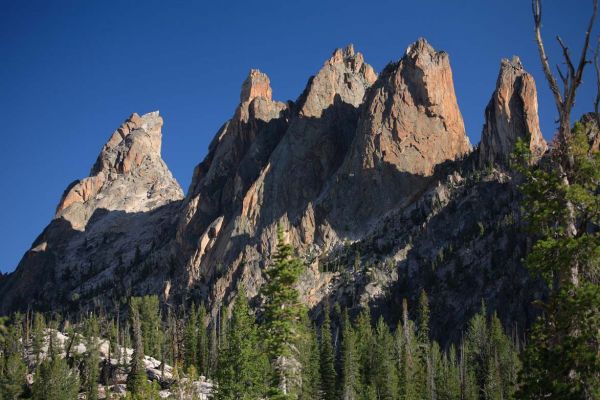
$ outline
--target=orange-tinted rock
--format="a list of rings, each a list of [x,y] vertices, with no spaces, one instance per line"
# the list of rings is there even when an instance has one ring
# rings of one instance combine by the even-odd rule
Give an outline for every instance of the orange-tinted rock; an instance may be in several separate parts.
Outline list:
[[[493,164],[506,164],[514,150],[517,139],[529,140],[529,147],[535,159],[541,157],[548,148],[539,127],[537,95],[535,82],[532,76],[525,71],[518,57],[514,57],[510,61],[506,59],[502,60],[495,91],[485,110],[485,119],[479,152],[479,162],[481,166]]]
[[[366,100],[357,133],[355,152],[351,167],[358,173],[363,169],[375,168],[382,163],[393,166],[396,170],[419,175],[430,175],[437,164],[460,157],[470,151],[470,144],[465,132],[463,119],[459,109],[455,93],[448,54],[442,51],[437,52],[422,38],[407,48],[406,54],[398,63],[388,66],[381,74]]]
[[[251,69],[248,76],[244,82],[243,81],[240,97],[240,103],[252,101],[254,98],[261,97],[272,101],[272,90],[270,86],[270,81],[267,75],[261,72],[257,69]]]

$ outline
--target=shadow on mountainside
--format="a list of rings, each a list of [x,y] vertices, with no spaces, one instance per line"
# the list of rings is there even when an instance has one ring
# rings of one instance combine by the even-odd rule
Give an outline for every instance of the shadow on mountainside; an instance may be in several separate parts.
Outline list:
[[[480,310],[483,300],[489,313],[497,312],[509,333],[522,334],[533,321],[538,311],[531,306],[532,300],[545,296],[544,286],[539,280],[533,279],[522,263],[527,251],[528,238],[522,227],[519,210],[519,194],[514,184],[493,179],[487,179],[483,171],[469,167],[460,174],[469,176],[464,181],[448,185],[451,191],[427,191],[415,202],[404,208],[396,209],[384,218],[379,227],[364,238],[348,247],[341,256],[340,264],[344,267],[351,267],[357,254],[367,266],[364,270],[345,277],[342,273],[336,290],[347,295],[333,294],[326,300],[330,303],[340,302],[354,313],[358,312],[360,296],[367,292],[382,289],[379,296],[370,301],[373,319],[383,316],[392,326],[402,319],[402,300],[407,299],[411,318],[415,320],[420,290],[425,290],[429,298],[431,313],[431,335],[445,345],[458,341],[470,318]],[[475,165],[476,153],[465,160],[440,166],[440,173],[463,169],[461,165]]]
[[[167,246],[175,233],[174,213],[180,208],[181,201],[175,201],[150,211],[129,213],[124,211],[100,209],[94,211],[83,231],[75,230],[69,221],[62,217],[52,220],[24,255],[16,269],[0,283],[0,314],[31,309],[46,311],[76,312],[99,307],[108,309],[130,295],[160,292],[164,282],[175,269],[164,263]]]

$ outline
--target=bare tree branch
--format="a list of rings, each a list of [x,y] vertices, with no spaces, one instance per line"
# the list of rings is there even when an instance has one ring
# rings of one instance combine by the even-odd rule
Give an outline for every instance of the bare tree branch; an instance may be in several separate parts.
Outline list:
[[[593,0],[593,10],[585,35],[584,43],[581,54],[577,70],[573,77],[569,94],[568,98],[564,100],[568,106],[569,110],[573,106],[575,99],[575,94],[577,89],[581,82],[584,68],[587,62],[587,53],[589,46],[589,42],[591,33],[594,25],[598,10],[598,0]]]
[[[598,127],[600,128],[600,117],[599,113],[600,97],[600,66],[599,62],[600,44],[600,37],[598,37],[594,53],[594,63],[596,75],[596,80],[597,92],[596,97],[594,103],[594,112]]]
[[[546,54],[541,33],[542,4],[540,0],[532,0],[532,7],[534,19],[536,40],[541,61],[544,72],[545,75],[555,99],[556,104],[559,109],[562,107],[563,100],[557,83],[551,71],[548,58]]]
[[[557,34],[556,38],[563,51],[563,55],[568,68],[569,73],[568,77],[569,75],[572,79],[575,75],[575,69],[570,56],[568,47],[565,45],[561,38]]]

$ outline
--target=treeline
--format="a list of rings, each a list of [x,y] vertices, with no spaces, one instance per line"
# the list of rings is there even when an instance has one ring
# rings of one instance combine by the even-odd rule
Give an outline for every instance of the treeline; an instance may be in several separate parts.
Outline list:
[[[392,330],[381,317],[373,324],[369,310],[364,310],[352,321],[348,312],[338,306],[322,308],[320,328],[310,321],[307,310],[299,301],[295,287],[303,266],[284,239],[280,228],[278,246],[273,265],[266,270],[267,281],[260,295],[262,302],[258,315],[251,310],[244,289],[240,289],[230,310],[224,308],[212,319],[202,303],[175,310],[159,302],[158,296],[132,297],[129,302],[128,319],[89,314],[75,325],[55,314],[49,321],[39,313],[23,315],[17,314],[3,324],[0,349],[0,399],[30,398],[37,399],[73,399],[82,391],[88,400],[99,398],[98,384],[104,385],[109,393],[118,374],[127,374],[127,396],[134,399],[158,398],[158,384],[148,382],[142,356],[148,355],[174,366],[173,378],[180,382],[189,382],[201,375],[216,382],[215,399],[391,399],[511,399],[515,394],[519,365],[517,344],[506,335],[496,315],[488,316],[484,307],[470,322],[461,343],[444,350],[429,335],[429,306],[426,292],[421,293],[416,322],[409,319],[407,302],[403,304],[403,320]],[[101,359],[99,349],[101,336],[108,342],[108,357]],[[75,351],[80,343],[86,346],[83,354]],[[134,350],[130,358],[125,353],[126,347]],[[64,332],[63,340],[58,340],[58,332]]]

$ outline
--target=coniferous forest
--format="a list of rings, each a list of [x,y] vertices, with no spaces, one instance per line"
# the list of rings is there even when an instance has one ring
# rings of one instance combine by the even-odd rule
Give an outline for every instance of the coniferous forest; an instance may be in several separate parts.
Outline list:
[[[557,80],[548,62],[541,36],[541,0],[532,0],[534,25],[542,67],[559,115],[558,129],[549,153],[537,158],[526,140],[518,139],[505,171],[516,185],[519,198],[518,218],[529,241],[523,263],[530,277],[544,289],[533,305],[537,314],[530,327],[507,326],[483,299],[456,341],[433,335],[434,318],[428,294],[422,287],[417,300],[403,299],[395,320],[373,307],[348,307],[326,299],[309,309],[297,287],[308,266],[289,242],[281,224],[277,230],[277,246],[262,273],[264,283],[256,294],[242,284],[235,287],[229,304],[211,308],[191,297],[176,304],[162,301],[158,295],[125,296],[112,308],[101,304],[74,314],[30,311],[0,317],[0,400],[29,399],[41,400],[104,399],[198,399],[235,400],[239,399],[340,400],[421,400],[600,399],[600,152],[598,148],[600,133],[600,40],[595,47],[594,59],[589,61],[590,32],[596,18],[597,0],[585,38],[582,57],[575,61],[559,37],[566,67]],[[599,90],[593,111],[572,124],[572,110],[585,66],[591,63],[596,68]]]

